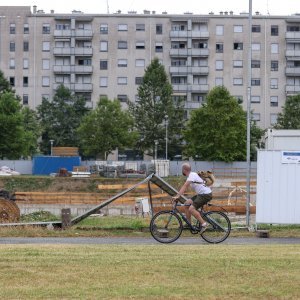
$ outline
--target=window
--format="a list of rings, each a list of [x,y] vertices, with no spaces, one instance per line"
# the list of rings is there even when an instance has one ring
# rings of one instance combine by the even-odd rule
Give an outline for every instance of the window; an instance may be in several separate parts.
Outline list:
[[[128,25],[126,24],[118,24],[118,31],[127,31],[128,29]]]
[[[216,43],[216,53],[223,53],[223,43]]]
[[[161,24],[156,24],[156,33],[157,35],[161,35],[163,32],[163,25]]]
[[[9,82],[11,87],[14,87],[15,85],[15,77],[9,77]]]
[[[50,60],[48,59],[43,59],[42,62],[42,69],[45,70],[49,70],[50,68]]]
[[[108,24],[100,24],[100,34],[108,34]]]
[[[243,78],[233,78],[233,85],[243,85]]]
[[[252,60],[251,63],[251,68],[260,68],[260,60]]]
[[[255,121],[260,121],[260,113],[253,113],[252,116],[252,120]]]
[[[261,31],[261,26],[259,25],[252,25],[252,32],[255,33],[260,33]]]
[[[42,33],[45,34],[50,34],[50,24],[43,24],[42,29]]]
[[[143,80],[143,77],[135,77],[135,84],[138,85],[142,84]]]
[[[23,87],[28,87],[28,83],[29,81],[27,76],[24,76],[23,79]]]
[[[118,77],[117,80],[117,84],[120,85],[127,85],[127,77]]]
[[[270,99],[270,103],[271,107],[278,107],[278,96],[271,96]]]
[[[11,25],[10,23],[10,34],[15,34],[16,32],[16,26],[13,22]]]
[[[24,24],[23,31],[24,34],[29,34],[29,24]]]
[[[58,30],[70,30],[70,24],[68,23],[62,23],[60,24],[56,24],[55,28]]]
[[[242,33],[243,31],[243,26],[241,25],[234,25],[234,33]]]
[[[278,43],[275,43],[271,44],[271,53],[274,54],[278,54],[279,52],[279,44]]]
[[[108,85],[108,77],[100,77],[100,87],[107,87]]]
[[[155,47],[155,52],[158,53],[163,52],[163,44],[160,42],[156,42]]]
[[[223,60],[216,60],[215,65],[215,69],[218,70],[223,70]]]
[[[136,59],[135,66],[138,67],[144,67],[145,65],[145,60],[143,59]]]
[[[223,36],[224,34],[224,26],[222,25],[216,25],[216,35],[219,36]]]
[[[271,125],[275,125],[277,122],[278,115],[276,114],[270,114],[270,121]]]
[[[215,77],[215,85],[218,86],[222,86],[223,84],[223,78],[221,78],[217,77],[216,79]]]
[[[43,76],[42,79],[42,86],[45,87],[46,87],[50,86],[50,77],[48,76]]]
[[[28,94],[23,94],[22,101],[23,99],[23,105],[28,105],[28,98],[29,100]]]
[[[260,51],[261,49],[261,44],[259,43],[254,43],[251,45],[252,51]]]
[[[100,51],[103,52],[107,52],[108,50],[108,42],[106,41],[100,41]]]
[[[15,69],[15,59],[14,58],[10,58],[9,63],[9,68],[11,69]]]
[[[278,36],[279,34],[279,32],[278,25],[272,25],[271,28],[271,36]]]
[[[287,31],[290,32],[299,32],[300,30],[300,26],[293,25],[289,25],[288,27],[287,25]]]
[[[278,61],[272,60],[271,63],[271,71],[278,71]]]
[[[273,89],[278,89],[278,79],[276,78],[271,78],[270,83],[270,88]]]
[[[260,96],[251,96],[251,103],[260,103]]]
[[[29,67],[29,60],[26,58],[24,58],[23,61],[23,69],[28,69]]]
[[[136,31],[145,31],[145,24],[136,24]]]
[[[260,86],[260,79],[251,79],[251,86]]]
[[[50,50],[50,42],[46,41],[44,41],[42,45],[42,51],[47,52],[51,51]]]
[[[117,95],[117,99],[121,102],[125,102],[126,103],[128,99],[127,95]]]
[[[118,59],[118,67],[127,67],[127,59]]]
[[[235,97],[237,100],[239,104],[243,103],[243,96],[239,95],[240,96],[235,96]]]
[[[243,61],[241,60],[234,60],[233,63],[233,67],[236,68],[242,68],[243,66]]]
[[[100,60],[100,70],[107,70],[108,68],[108,61],[106,60]]]
[[[118,49],[127,49],[127,41],[118,41]]]
[[[90,66],[92,64],[92,60],[89,58],[85,58],[87,59],[79,59],[78,61],[78,65],[86,66]]]
[[[233,49],[236,50],[243,50],[243,43],[240,43],[238,42],[233,44]]]
[[[136,42],[136,49],[145,49],[145,42]]]
[[[10,49],[10,52],[15,52],[15,42],[10,42],[10,47],[9,45]]]
[[[29,42],[28,41],[24,41],[23,44],[23,50],[24,52],[28,52],[29,50]]]

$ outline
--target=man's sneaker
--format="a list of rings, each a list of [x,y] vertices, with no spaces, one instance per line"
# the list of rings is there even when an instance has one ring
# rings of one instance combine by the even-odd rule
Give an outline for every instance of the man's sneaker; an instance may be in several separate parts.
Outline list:
[[[205,223],[201,225],[200,229],[199,234],[202,234],[205,230],[206,232],[207,227],[208,229],[208,225],[209,224]]]

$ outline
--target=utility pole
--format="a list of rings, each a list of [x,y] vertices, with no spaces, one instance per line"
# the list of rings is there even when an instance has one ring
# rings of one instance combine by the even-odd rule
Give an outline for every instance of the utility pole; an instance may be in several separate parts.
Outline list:
[[[165,123],[166,135],[165,139],[167,140],[165,142],[166,146],[165,144],[166,149],[166,153],[165,158],[167,161],[168,157],[168,117],[166,114],[165,119]]]
[[[248,41],[249,45],[248,50],[248,77],[247,100],[247,190],[246,213],[246,225],[249,229],[250,223],[250,190],[251,168],[251,162],[250,158],[251,140],[251,84],[252,74],[251,70],[252,50],[252,0],[249,0],[249,13],[248,17],[249,29],[249,34]]]

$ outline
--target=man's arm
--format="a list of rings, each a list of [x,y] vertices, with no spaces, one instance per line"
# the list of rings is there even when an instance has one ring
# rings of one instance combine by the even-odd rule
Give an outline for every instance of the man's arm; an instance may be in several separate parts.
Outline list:
[[[192,181],[186,181],[182,187],[180,189],[177,195],[174,197],[172,198],[175,200],[179,199],[180,197],[181,196],[185,193],[186,189],[190,186],[191,182]]]

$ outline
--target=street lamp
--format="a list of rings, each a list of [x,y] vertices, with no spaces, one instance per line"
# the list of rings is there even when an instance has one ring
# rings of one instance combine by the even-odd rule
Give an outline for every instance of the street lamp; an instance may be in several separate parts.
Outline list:
[[[53,154],[53,144],[54,140],[52,139],[50,140],[51,148],[51,157]]]
[[[166,135],[165,139],[166,147],[166,153],[165,158],[167,161],[168,157],[168,117],[166,114],[165,119],[165,127]]]
[[[156,140],[154,141],[155,145],[155,160],[157,160],[157,152],[158,140]]]

